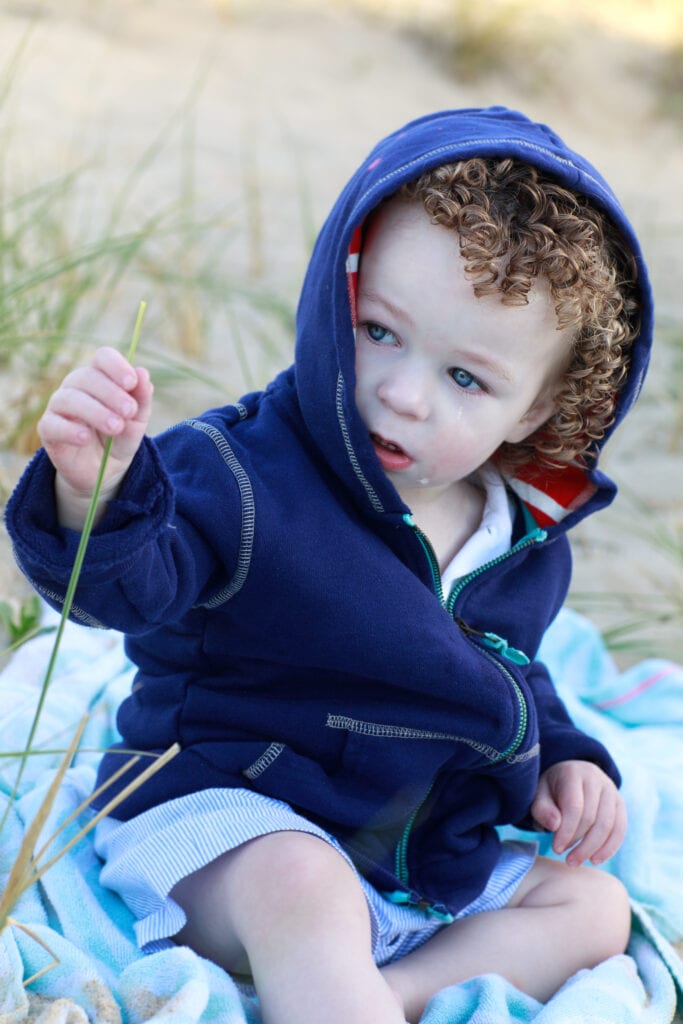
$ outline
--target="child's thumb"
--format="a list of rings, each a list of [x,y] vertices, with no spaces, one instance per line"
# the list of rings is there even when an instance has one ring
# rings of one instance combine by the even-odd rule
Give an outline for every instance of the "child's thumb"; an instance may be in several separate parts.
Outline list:
[[[535,798],[531,806],[530,812],[533,819],[541,829],[551,832],[555,832],[559,827],[561,823],[561,812],[554,800],[548,787],[541,782]]]

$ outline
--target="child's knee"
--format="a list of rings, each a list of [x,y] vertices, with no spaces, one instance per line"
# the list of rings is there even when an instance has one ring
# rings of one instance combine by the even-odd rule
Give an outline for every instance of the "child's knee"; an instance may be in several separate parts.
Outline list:
[[[612,956],[624,953],[629,939],[631,919],[629,898],[625,888],[620,880],[604,871],[590,866],[572,867],[560,864],[564,868],[563,889],[571,915],[570,926],[581,941],[586,954],[586,966],[594,966]]]
[[[579,938],[586,953],[586,965],[594,965],[610,957],[624,952],[628,942],[631,919],[629,897],[623,884],[615,877],[602,870],[589,866],[571,867],[562,862],[540,857],[529,874],[527,884],[523,884],[517,904],[523,906],[543,906],[556,908],[558,919],[564,918],[563,927],[570,929],[574,937]]]
[[[619,879],[603,871],[594,868],[587,867],[578,869],[568,869],[580,871],[582,920],[590,941],[594,943],[596,948],[596,962],[624,952],[630,935],[631,919],[630,903],[627,891]]]
[[[325,841],[307,833],[291,831],[283,831],[258,838],[244,847],[245,858],[248,862],[245,873],[250,876],[250,889],[258,893],[270,906],[285,909],[290,905],[292,909],[313,904],[322,910],[335,898],[349,900],[351,894],[363,895],[355,874],[340,853]]]

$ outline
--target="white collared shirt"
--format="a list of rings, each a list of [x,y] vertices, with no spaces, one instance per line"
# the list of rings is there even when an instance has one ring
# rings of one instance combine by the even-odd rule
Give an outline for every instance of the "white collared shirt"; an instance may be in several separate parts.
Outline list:
[[[503,478],[499,472],[491,463],[486,463],[478,472],[473,482],[485,490],[485,505],[479,526],[457,553],[442,573],[443,594],[448,595],[453,585],[457,580],[508,551],[511,545],[512,529],[512,513],[510,501]]]

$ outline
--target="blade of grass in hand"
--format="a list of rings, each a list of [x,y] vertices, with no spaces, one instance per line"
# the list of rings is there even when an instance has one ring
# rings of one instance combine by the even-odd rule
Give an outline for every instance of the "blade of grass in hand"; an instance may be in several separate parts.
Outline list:
[[[16,781],[0,824],[0,833],[4,825],[9,811],[18,793],[45,701],[54,670],[62,637],[71,609],[95,516],[100,492],[113,440],[110,436],[106,441],[93,494],[82,531],[55,638],[32,723],[22,756]],[[134,358],[143,318],[146,308],[146,303],[141,301],[128,353],[129,363]]]

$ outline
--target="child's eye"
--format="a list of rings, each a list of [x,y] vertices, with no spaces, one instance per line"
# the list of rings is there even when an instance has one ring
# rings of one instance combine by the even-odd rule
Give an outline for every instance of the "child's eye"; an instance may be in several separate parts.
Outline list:
[[[456,384],[461,388],[465,390],[482,390],[481,385],[469,372],[460,367],[456,367],[449,370],[450,375]]]
[[[366,323],[365,328],[371,340],[378,343],[385,342],[390,343],[394,341],[394,337],[393,333],[379,324],[373,323]]]

